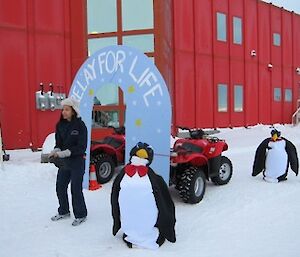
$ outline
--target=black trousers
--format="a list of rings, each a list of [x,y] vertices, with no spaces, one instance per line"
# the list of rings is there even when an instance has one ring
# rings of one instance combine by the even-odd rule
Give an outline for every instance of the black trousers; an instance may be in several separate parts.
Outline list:
[[[71,182],[71,187],[72,203],[73,211],[75,218],[82,218],[87,216],[87,211],[85,202],[82,190],[82,185],[84,173],[84,167],[82,170],[82,165],[78,165],[81,166],[81,169],[75,168],[60,168],[58,171],[56,183],[56,191],[59,203],[58,213],[63,215],[70,212],[69,206],[68,195],[67,189],[70,182]]]

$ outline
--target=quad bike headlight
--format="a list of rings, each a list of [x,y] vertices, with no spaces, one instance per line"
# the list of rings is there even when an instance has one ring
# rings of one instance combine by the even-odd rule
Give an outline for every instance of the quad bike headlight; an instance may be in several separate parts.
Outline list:
[[[178,155],[178,153],[176,152],[171,152],[170,155],[170,157],[177,157]]]
[[[209,151],[209,155],[210,154],[214,153],[215,149],[215,147],[211,147]]]

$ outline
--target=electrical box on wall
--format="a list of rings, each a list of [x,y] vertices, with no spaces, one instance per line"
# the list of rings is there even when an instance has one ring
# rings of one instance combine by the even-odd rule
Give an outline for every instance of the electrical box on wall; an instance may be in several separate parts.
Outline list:
[[[44,111],[48,109],[49,109],[48,104],[48,98],[46,94],[44,93],[46,92],[41,91],[37,91],[36,94],[36,108],[40,110]]]
[[[53,111],[58,109],[62,109],[61,102],[62,100],[66,98],[66,94],[64,93],[58,92],[58,93],[53,91],[53,85],[51,82],[49,85],[50,90],[47,92],[44,91],[44,87],[43,83],[40,83],[40,86],[41,90],[37,91],[36,94],[36,109],[43,111],[49,110]]]

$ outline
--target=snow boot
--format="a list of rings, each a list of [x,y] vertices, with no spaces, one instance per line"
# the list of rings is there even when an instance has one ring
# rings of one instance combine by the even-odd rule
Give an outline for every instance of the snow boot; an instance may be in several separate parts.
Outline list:
[[[77,226],[86,221],[86,217],[82,217],[84,218],[77,218],[72,222],[72,226]]]
[[[68,214],[56,214],[55,216],[51,217],[52,222],[53,221],[57,221],[62,219],[69,218],[70,217],[70,213],[66,213]]]

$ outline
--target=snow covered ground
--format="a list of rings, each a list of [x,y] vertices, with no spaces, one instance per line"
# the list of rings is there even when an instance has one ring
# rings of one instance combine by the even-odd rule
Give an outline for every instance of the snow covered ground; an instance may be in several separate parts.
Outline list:
[[[53,222],[49,219],[57,211],[57,201],[55,192],[56,168],[51,164],[40,164],[40,152],[34,153],[29,150],[22,150],[10,151],[11,161],[5,163],[5,170],[0,172],[0,257],[71,257],[99,256],[103,257],[168,256],[239,257],[299,257],[300,213],[300,180],[291,170],[286,182],[275,184],[270,184],[263,181],[261,176],[252,178],[251,172],[255,149],[262,140],[270,135],[270,127],[259,125],[248,129],[242,128],[220,130],[219,137],[226,139],[229,145],[229,150],[224,154],[232,160],[234,167],[234,176],[228,185],[218,187],[208,183],[206,194],[202,202],[196,205],[190,205],[182,203],[175,190],[171,187],[171,193],[175,203],[177,220],[176,226],[177,242],[173,244],[167,242],[159,249],[155,251],[139,249],[128,249],[122,241],[119,233],[116,238],[111,235],[112,220],[110,210],[110,199],[111,183],[106,184],[98,191],[84,191],[88,210],[88,221],[77,227],[71,227],[72,219],[63,220],[58,222]],[[296,127],[277,125],[277,129],[281,130],[283,135],[294,143],[300,154],[300,127]]]

